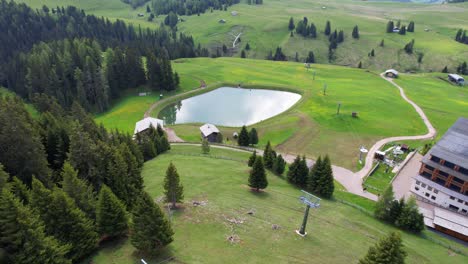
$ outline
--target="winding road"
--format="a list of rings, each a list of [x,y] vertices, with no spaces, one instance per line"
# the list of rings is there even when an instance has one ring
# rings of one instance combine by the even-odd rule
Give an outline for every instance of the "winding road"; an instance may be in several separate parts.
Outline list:
[[[333,165],[332,166],[334,177],[339,183],[345,187],[348,192],[376,201],[379,197],[362,189],[363,180],[371,170],[373,166],[373,160],[375,153],[386,144],[394,141],[432,139],[437,134],[435,129],[422,109],[405,95],[404,89],[394,82],[393,79],[385,77],[383,72],[380,76],[394,86],[399,89],[401,97],[407,102],[412,105],[421,118],[427,128],[428,132],[424,135],[391,137],[382,139],[377,142],[370,148],[365,160],[365,165],[359,172],[353,172],[345,168]],[[175,133],[171,128],[169,133],[173,136],[168,139],[175,143],[190,145],[202,145],[195,143],[181,143],[183,142]],[[231,149],[239,151],[253,151],[253,149],[242,149],[221,145],[214,145],[211,147],[220,148]],[[289,154],[277,153],[281,154],[287,163],[292,163],[296,157],[296,156]],[[156,102],[145,114],[146,118],[151,112],[157,104]],[[307,159],[308,166],[311,166],[316,162],[311,159]],[[257,150],[258,155],[263,155],[263,150]]]

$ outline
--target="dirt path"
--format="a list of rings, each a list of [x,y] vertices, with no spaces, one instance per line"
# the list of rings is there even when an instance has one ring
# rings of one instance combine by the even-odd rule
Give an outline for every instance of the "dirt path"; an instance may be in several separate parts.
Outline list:
[[[164,129],[166,132],[168,139],[169,142],[172,143],[181,143],[185,142],[184,140],[178,137],[173,129],[168,127],[165,127]]]

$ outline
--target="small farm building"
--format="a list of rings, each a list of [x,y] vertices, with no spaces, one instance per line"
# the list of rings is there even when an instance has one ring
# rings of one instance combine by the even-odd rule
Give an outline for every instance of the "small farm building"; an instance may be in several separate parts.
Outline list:
[[[462,76],[455,74],[448,74],[448,77],[449,81],[450,81],[458,85],[464,85],[464,78]]]
[[[395,78],[397,78],[399,73],[397,73],[399,72],[393,69],[388,69],[390,70],[385,71],[385,73],[384,73],[386,77]]]
[[[142,120],[138,121],[135,126],[134,135],[138,133],[139,133],[143,132],[147,130],[152,126],[156,129],[159,124],[163,129],[164,125],[164,121],[163,120],[150,117],[147,117]]]
[[[214,125],[210,124],[204,124],[204,125],[200,127],[201,135],[203,139],[207,139],[210,142],[216,142],[219,134],[220,132],[218,128]]]

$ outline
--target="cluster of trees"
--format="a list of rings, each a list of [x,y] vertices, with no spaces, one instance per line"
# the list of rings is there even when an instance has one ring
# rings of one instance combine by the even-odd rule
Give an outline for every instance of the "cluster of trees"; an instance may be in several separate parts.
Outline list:
[[[424,228],[424,224],[423,215],[419,213],[415,198],[411,196],[406,203],[403,198],[399,200],[395,200],[392,186],[390,185],[379,198],[374,213],[376,218],[392,224],[402,229],[417,233],[421,232]]]
[[[281,47],[277,47],[273,56],[273,53],[270,49],[270,52],[268,54],[266,59],[268,60],[279,61],[287,61],[287,57],[283,52]]]
[[[66,111],[52,98],[45,95],[39,95],[34,98],[35,107],[42,113],[37,119],[32,119],[20,98],[0,98],[0,144],[2,148],[0,155],[0,217],[2,221],[0,227],[0,249],[6,253],[7,263],[71,263],[79,260],[94,250],[100,241],[126,236],[130,231],[132,243],[138,250],[149,251],[157,250],[171,242],[173,232],[162,211],[143,190],[143,182],[141,171],[144,159],[139,146],[132,140],[131,136],[117,131],[108,132],[102,127],[96,125],[91,117],[77,103],[73,104],[70,111]]]
[[[293,163],[289,167],[288,176],[288,181],[308,191],[325,198],[331,198],[333,194],[334,190],[334,180],[333,173],[330,160],[327,154],[323,159],[319,156],[315,163],[309,171],[305,156],[301,157],[297,156]]]
[[[270,170],[274,173],[278,175],[282,175],[284,172],[286,167],[286,163],[281,154],[278,155],[273,149],[272,150],[271,144],[269,140],[263,152],[263,159],[265,168],[269,169]],[[248,166],[251,167],[253,166],[257,157],[257,155],[256,151],[254,151],[250,158],[249,157]]]
[[[136,134],[135,139],[142,153],[144,161],[146,161],[154,158],[158,155],[167,151],[170,150],[170,145],[166,133],[159,124],[155,129],[151,124],[150,128],[145,131]]]
[[[468,38],[466,34],[466,30],[459,29],[456,34],[455,39],[457,42],[465,44],[468,44]]]
[[[36,45],[27,53],[21,53],[18,58],[15,84],[13,90],[20,95],[29,99],[37,93],[56,97],[60,105],[69,108],[75,100],[88,111],[101,112],[107,108],[111,100],[119,97],[121,91],[130,87],[135,87],[148,83],[155,90],[175,90],[179,82],[177,74],[173,73],[167,51],[163,48],[158,58],[154,54],[150,54],[145,67],[142,60],[142,56],[138,49],[128,47],[123,50],[118,47],[114,49],[108,48],[103,58],[101,47],[97,41],[85,39],[67,39],[46,43],[42,42]],[[148,69],[148,79],[144,69]]]
[[[259,140],[257,130],[254,128],[253,128],[249,131],[248,132],[246,126],[244,126],[242,127],[237,139],[239,147],[240,146],[246,146],[259,144],[258,143]]]
[[[309,18],[305,17],[297,23],[297,26],[294,25],[294,21],[292,17],[291,17],[289,21],[289,25],[288,27],[291,32],[292,32],[292,30],[296,29],[296,33],[301,35],[304,37],[316,38],[317,36],[317,31],[316,26],[312,23],[308,24],[308,19]]]
[[[188,16],[196,14],[205,13],[205,11],[209,9],[222,10],[227,10],[227,7],[236,4],[240,2],[240,0],[152,0],[152,5],[155,15],[168,14],[172,12],[179,15],[188,15]]]
[[[172,28],[175,28],[179,20],[178,15],[171,11],[165,18],[164,20],[164,24]]]
[[[261,5],[263,4],[263,0],[247,0],[247,4],[250,5]]]
[[[106,85],[112,92],[110,98],[116,95],[115,80],[118,80],[120,89],[140,84],[145,77],[141,57],[154,55],[164,63],[171,59],[182,57],[194,57],[200,54],[208,55],[207,50],[200,47],[196,49],[192,38],[181,33],[179,34],[162,27],[154,31],[138,29],[119,20],[112,22],[106,19],[84,14],[85,12],[74,7],[52,9],[52,15],[48,7],[34,11],[26,5],[0,0],[0,30],[5,33],[0,35],[0,41],[6,45],[0,45],[0,84],[14,91],[23,97],[31,99],[31,95],[37,92],[55,96],[62,105],[70,107],[72,100],[79,100],[87,110],[102,111],[108,103],[109,94],[106,95]],[[109,63],[100,58],[103,49],[111,48],[115,53],[118,47],[123,55],[116,54],[117,60]],[[128,64],[127,69],[121,65],[119,73],[112,82],[107,71],[111,67],[118,67],[113,63]],[[170,89],[176,87],[176,79],[174,75],[172,83],[159,85]],[[168,69],[167,64],[155,68],[163,73]],[[85,40],[90,37],[93,41]]]
[[[405,258],[407,255],[406,251],[404,250],[402,240],[400,234],[395,232],[391,232],[388,236],[381,238],[376,245],[369,248],[368,252],[365,257],[359,260],[359,264],[405,264]]]
[[[132,6],[132,8],[136,9],[137,7],[142,6],[147,2],[150,0],[120,0],[123,2]]]
[[[408,32],[414,32],[415,28],[415,25],[413,21],[409,21],[411,22],[407,25],[409,26],[403,25],[401,27],[401,22],[399,19],[395,25],[394,21],[389,21],[387,24],[386,31],[387,33],[391,33],[395,32],[393,31],[396,27],[398,30],[398,34],[403,35],[405,35],[407,31]]]

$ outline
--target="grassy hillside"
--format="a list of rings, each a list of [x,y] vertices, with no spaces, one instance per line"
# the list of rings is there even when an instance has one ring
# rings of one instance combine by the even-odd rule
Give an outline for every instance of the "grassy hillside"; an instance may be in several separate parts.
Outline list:
[[[253,50],[246,53],[249,58],[264,59],[269,51],[281,46],[287,55],[293,59],[297,51],[300,58],[304,59],[309,51],[314,51],[318,63],[328,63],[328,40],[323,33],[325,22],[330,19],[332,28],[345,31],[345,41],[338,46],[333,64],[356,66],[361,60],[365,68],[381,70],[392,67],[402,70],[421,71],[439,71],[446,65],[452,67],[468,57],[468,46],[453,40],[457,29],[468,26],[468,3],[454,4],[433,4],[390,2],[374,2],[347,0],[321,0],[317,1],[299,0],[284,1],[278,0],[269,0],[258,6],[250,6],[244,3],[232,6],[227,12],[221,11],[208,12],[199,16],[183,17],[186,21],[178,24],[179,30],[194,35],[195,41],[214,49],[223,45],[232,46],[233,34],[242,33],[242,48],[248,41]],[[147,22],[146,17],[138,18],[137,13],[145,13],[145,8],[141,7],[136,10],[118,0],[45,0],[41,1],[31,0],[20,0],[37,8],[45,4],[52,6],[72,4],[84,9],[90,13],[115,19],[119,18],[131,23],[145,27],[157,27],[164,18],[162,15],[153,22]],[[297,36],[290,38],[287,27],[289,18],[293,17],[296,23],[305,16],[316,25],[318,30],[318,38],[314,40]],[[398,20],[407,25],[411,20],[415,22],[416,31],[405,36],[385,33],[386,22],[391,19]],[[415,49],[417,53],[424,53],[423,63],[419,66],[416,55],[407,56],[401,49],[412,39],[416,39]],[[361,38],[357,40],[352,39],[351,32],[355,25],[359,26]],[[374,48],[376,56],[369,58],[368,53]],[[385,47],[378,47],[381,39],[385,39]],[[238,16],[230,16],[232,10],[238,11]],[[236,49],[234,56],[240,56],[240,49]],[[221,19],[227,20],[225,24],[217,23]]]
[[[409,135],[425,133],[424,125],[412,107],[401,99],[397,89],[382,79],[377,74],[363,70],[327,65],[316,65],[308,72],[301,63],[279,62],[225,58],[213,59],[200,58],[176,60],[173,66],[180,75],[182,82],[182,92],[198,87],[200,78],[213,87],[220,82],[258,87],[283,87],[300,92],[304,96],[294,108],[278,116],[255,125],[259,132],[261,147],[269,140],[281,151],[286,153],[305,154],[310,157],[315,157],[321,154],[330,154],[333,162],[352,169],[358,160],[357,149],[362,145],[370,147],[378,138],[396,135]],[[134,113],[122,109],[141,109],[141,100],[133,98],[104,114],[99,117],[98,121],[105,121],[109,128],[117,127],[132,133],[135,122],[143,116],[143,112],[131,122]],[[199,134],[198,125],[177,125],[173,127],[179,136],[189,141],[198,140]],[[340,115],[336,115],[337,102],[342,102]],[[223,128],[222,132],[229,137],[233,130]],[[359,118],[351,118],[352,111],[359,112]],[[327,95],[323,95],[323,84],[327,84]],[[312,79],[314,70],[317,78]],[[157,111],[151,114],[157,116]],[[119,122],[112,121],[119,118]],[[123,122],[128,119],[129,123]]]
[[[146,189],[157,201],[161,200],[163,178],[169,162],[173,161],[177,168],[184,186],[185,198],[183,209],[179,210],[170,217],[175,233],[174,242],[157,258],[138,255],[128,241],[109,245],[90,259],[94,263],[137,263],[142,256],[149,263],[158,263],[172,256],[175,263],[328,263],[355,263],[378,238],[395,229],[382,223],[350,206],[332,201],[323,201],[320,208],[311,210],[309,217],[308,236],[302,239],[293,232],[298,228],[302,220],[304,207],[298,199],[301,191],[292,187],[283,179],[268,173],[269,186],[263,194],[252,193],[246,185],[248,168],[245,162],[249,153],[212,148],[211,156],[201,156],[199,147],[183,146],[173,146],[173,150],[145,164],[143,172]],[[407,263],[466,263],[467,257],[459,255],[429,240],[438,236],[425,230],[423,237],[404,233],[402,237],[408,254]],[[206,205],[195,207],[191,201],[205,201]],[[243,220],[243,224],[230,224],[227,219]],[[227,241],[227,236],[233,236],[239,239],[234,244]],[[462,247],[438,237],[442,243],[448,243],[457,248]],[[280,225],[280,230],[272,230],[272,224]],[[252,217],[246,213],[250,210],[254,211]]]

